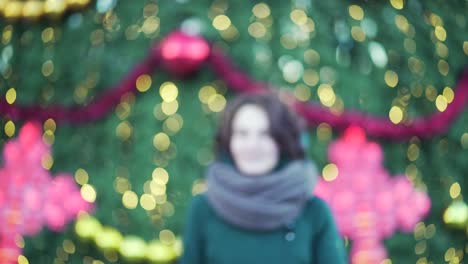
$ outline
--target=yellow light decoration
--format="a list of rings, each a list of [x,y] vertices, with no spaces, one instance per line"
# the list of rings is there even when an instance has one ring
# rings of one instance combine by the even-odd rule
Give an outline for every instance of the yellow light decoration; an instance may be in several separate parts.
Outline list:
[[[92,203],[96,200],[96,195],[97,195],[95,190],[94,187],[88,184],[84,184],[81,188],[81,195],[85,201]]]
[[[269,16],[271,12],[270,9],[267,4],[263,3],[258,3],[260,4],[256,4],[253,8],[252,11],[255,16],[260,19],[265,18]]]
[[[4,127],[4,131],[5,133],[8,137],[12,137],[15,133],[15,125],[12,121],[8,121],[8,123],[7,121]]]
[[[462,136],[461,135],[460,142],[461,144],[464,149],[468,149],[468,133],[465,132]]]
[[[47,170],[50,170],[53,165],[54,161],[51,155],[47,154],[46,154],[42,156],[41,163],[42,167]]]
[[[174,114],[177,112],[179,105],[177,100],[174,100],[170,102],[164,101],[162,102],[161,107],[162,112],[167,116],[169,116]]]
[[[123,120],[128,118],[130,114],[132,109],[131,110],[131,105],[127,102],[123,101],[117,105],[116,110],[115,109],[116,114],[120,120]]]
[[[86,214],[83,214],[79,215],[78,219],[75,224],[75,231],[78,236],[83,239],[88,240],[94,240],[94,237],[99,233],[102,228],[102,226],[100,222],[95,218]]]
[[[398,76],[396,72],[389,70],[387,71],[386,72],[384,78],[385,82],[389,87],[394,88],[398,83]]]
[[[318,140],[323,141],[328,141],[331,139],[332,135],[332,129],[330,125],[326,123],[322,123],[317,126],[317,136]]]
[[[420,60],[414,57],[410,57],[408,60],[408,66],[411,72],[417,74],[422,73],[425,66],[424,63]]]
[[[226,104],[226,100],[223,95],[219,94],[215,94],[210,97],[208,101],[208,106],[211,111],[216,112],[220,112],[225,108]]]
[[[232,41],[236,40],[239,36],[239,32],[236,27],[235,27],[231,24],[226,30],[220,31],[220,34],[223,39],[227,41]]]
[[[144,74],[140,76],[139,76],[136,81],[136,87],[138,91],[142,92],[146,92],[151,86],[152,80],[150,76],[145,74]]]
[[[255,22],[249,25],[251,26],[248,27],[248,31],[251,36],[255,38],[260,38],[266,35],[267,30],[263,23],[257,22]]]
[[[123,194],[127,191],[129,191],[131,187],[131,185],[127,179],[122,177],[116,177],[116,178],[114,181],[114,188],[118,193]]]
[[[120,248],[120,254],[125,258],[128,260],[133,261],[141,261],[145,259],[146,259],[147,249],[147,245],[145,241],[141,238],[136,236],[126,236],[121,243]]]
[[[59,0],[46,0],[45,3],[44,8],[44,12],[48,15],[52,17],[60,17],[64,13],[67,8],[67,4],[65,1]]]
[[[286,49],[293,49],[297,47],[297,41],[292,34],[286,34],[282,36],[281,35],[280,41],[281,45]]]
[[[296,98],[300,101],[301,101],[305,102],[309,100],[311,96],[311,93],[310,88],[305,85],[301,84],[297,85],[294,91],[294,94]]]
[[[443,27],[439,26],[436,26],[434,31],[435,35],[436,36],[438,40],[443,41],[447,40],[446,39],[446,35],[447,37],[446,31]]]
[[[461,191],[461,187],[459,183],[457,182],[452,184],[449,190],[451,198],[454,199],[455,199],[460,196]]]
[[[157,263],[170,263],[174,261],[177,257],[176,251],[175,251],[173,247],[164,244],[159,241],[152,241],[148,244],[147,249],[147,258],[151,261]]]
[[[447,99],[444,96],[440,95],[438,96],[437,97],[435,103],[438,110],[438,111],[443,112],[445,111],[448,105]]]
[[[204,86],[200,89],[198,94],[199,100],[203,103],[207,104],[209,100],[209,98],[213,95],[217,93],[216,89],[213,86],[207,85],[205,86]]]
[[[117,137],[123,141],[125,141],[127,140],[131,137],[133,129],[131,125],[128,121],[124,121],[119,124],[116,129],[116,133]]]
[[[445,60],[439,60],[438,64],[438,68],[440,73],[445,76],[447,76],[449,71],[450,66],[449,65]]]
[[[96,234],[95,238],[95,242],[96,244],[101,250],[106,251],[115,251],[119,250],[123,239],[122,235],[117,229],[109,227],[103,227],[98,234]]]
[[[360,6],[356,5],[350,5],[348,9],[349,14],[353,19],[358,20],[362,20],[364,17],[364,12],[362,8]]]
[[[395,18],[395,23],[399,30],[405,33],[407,33],[409,29],[409,25],[408,21],[404,16],[400,15],[396,15]]]
[[[178,93],[178,89],[176,85],[174,83],[170,82],[166,82],[161,85],[159,92],[162,98],[165,102],[171,102],[177,99]]]
[[[315,66],[319,64],[320,62],[320,54],[316,51],[312,49],[309,49],[304,52],[304,62],[313,66]]]
[[[21,19],[34,21],[46,15],[53,17],[57,17],[69,10],[76,10],[83,9],[89,5],[91,1],[89,0],[28,0],[24,1],[12,0],[0,0],[0,14],[4,16],[5,18],[13,20],[17,20]]]
[[[182,239],[174,235],[172,231],[166,229],[161,231],[159,235],[160,239],[147,242],[140,237],[131,235],[124,237],[119,230],[108,226],[104,226],[95,218],[82,212],[75,224],[75,232],[82,240],[89,241],[93,241],[99,249],[103,251],[104,255],[108,255],[111,253],[117,252],[127,260],[136,262],[148,260],[152,263],[171,263],[181,256],[183,249]],[[63,244],[63,248],[66,253],[71,254],[75,253],[75,245],[70,240],[65,240]]]
[[[176,240],[174,233],[172,231],[165,229],[167,230],[164,230],[160,231],[159,238],[161,242],[167,245],[171,245],[175,242],[175,238]]]
[[[51,60],[47,60],[42,66],[42,74],[46,77],[50,76],[54,71],[54,65],[52,61]]]
[[[74,254],[76,249],[75,245],[71,240],[65,239],[67,240],[64,240],[63,244],[63,248],[66,253],[70,254]]]
[[[150,34],[156,33],[159,28],[160,24],[160,19],[154,16],[149,16],[151,17],[146,18],[141,28],[142,32],[147,35],[152,35]]]
[[[170,134],[174,134],[178,132],[182,127],[182,122],[180,122],[179,118],[172,116],[170,116],[164,121],[163,128],[167,129]]]
[[[89,177],[87,172],[83,169],[81,168],[79,168],[75,173],[74,177],[76,182],[81,185],[87,184],[88,182]]]
[[[3,14],[5,18],[9,19],[14,20],[18,19],[22,17],[23,13],[24,2],[20,1],[8,1],[5,5],[3,10]]]
[[[454,97],[454,93],[453,89],[449,87],[445,87],[443,91],[443,95],[447,101],[447,103],[451,103],[453,101]]]
[[[153,144],[156,149],[160,151],[164,151],[168,149],[170,145],[170,139],[166,134],[161,132],[161,133],[156,134],[153,139]]]
[[[165,194],[166,192],[166,185],[163,185],[159,184],[154,180],[150,182],[150,190],[152,194],[156,196]]]
[[[231,24],[231,20],[225,15],[219,15],[214,18],[212,23],[214,28],[221,31],[224,30],[228,29]]]
[[[122,202],[125,207],[129,209],[134,209],[137,207],[138,201],[138,196],[132,191],[128,190],[126,191],[125,191],[122,197]]]
[[[157,182],[156,183],[163,185],[167,184],[169,177],[169,175],[167,171],[163,168],[157,168],[153,171],[152,176],[153,180]]]
[[[299,25],[303,25],[307,23],[307,15],[303,10],[299,9],[294,9],[290,14],[290,18],[295,24]]]
[[[180,237],[176,237],[176,239],[172,246],[173,246],[175,252],[177,256],[181,256],[183,252],[183,243],[181,238]]]
[[[8,104],[13,104],[16,100],[17,94],[15,89],[14,88],[10,88],[5,95],[6,100]]]
[[[310,33],[311,33],[315,31],[316,25],[315,27],[315,22],[310,18],[308,18],[307,21],[307,23],[300,28],[305,32]],[[314,36],[314,34],[312,34],[311,37],[312,39]]]
[[[365,40],[366,36],[364,32],[361,27],[355,26],[353,26],[351,30],[351,35],[353,39],[359,42],[363,42]]]
[[[407,158],[408,156],[408,160],[413,161],[417,160],[419,157],[419,149],[418,145],[414,144],[412,144],[408,147],[408,151],[406,153]]]
[[[317,93],[319,97],[320,101],[324,106],[331,107],[335,103],[336,97],[332,87],[330,85],[326,84],[321,84],[318,88]]]
[[[338,168],[335,164],[331,163],[325,166],[322,171],[322,174],[325,181],[331,181],[335,180],[338,176],[339,172]]]
[[[435,26],[439,26],[443,25],[443,21],[442,21],[441,17],[433,13],[431,13],[429,17],[430,22],[435,28]]]
[[[392,123],[397,124],[399,124],[403,119],[403,111],[400,107],[396,106],[394,106],[390,109],[389,113],[389,117]]]
[[[56,124],[54,120],[50,118],[48,119],[44,122],[44,126],[43,126],[45,131],[50,130],[51,132],[55,132],[56,128]]]
[[[69,8],[74,9],[80,9],[85,7],[92,1],[90,0],[66,0],[66,3]]]
[[[36,1],[38,0],[30,1],[32,0],[25,2],[24,7],[23,5],[22,15],[23,17],[29,20],[36,20],[40,18],[44,13],[44,3],[41,1]]]
[[[314,86],[318,84],[319,80],[319,75],[316,70],[311,69],[307,69],[304,71],[303,78],[304,83],[305,83],[310,86]]]
[[[435,101],[437,97],[437,89],[431,85],[428,85],[425,90],[425,94],[427,99],[431,101]]]
[[[443,220],[445,224],[454,228],[461,229],[465,230],[467,223],[468,225],[468,207],[466,203],[460,200],[455,200],[457,201],[453,201],[450,205],[445,211],[443,215]]]
[[[396,9],[399,10],[403,9],[404,3],[404,1],[402,0],[390,0],[391,5]]]
[[[143,194],[140,198],[140,203],[141,207],[147,211],[150,211],[155,209],[156,207],[156,202],[153,196],[149,194]]]
[[[27,258],[25,256],[21,255],[19,256],[18,257],[18,264],[29,264],[29,262]]]
[[[448,50],[447,46],[440,42],[439,42],[437,43],[436,44],[436,52],[439,56],[443,58],[447,58],[448,57],[449,49]]]

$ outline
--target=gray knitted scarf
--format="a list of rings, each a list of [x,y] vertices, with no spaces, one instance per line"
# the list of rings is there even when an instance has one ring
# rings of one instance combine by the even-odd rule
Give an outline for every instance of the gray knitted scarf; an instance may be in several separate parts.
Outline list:
[[[317,181],[317,173],[316,168],[311,161],[297,160],[289,163],[279,170],[263,176],[248,176],[240,174],[234,167],[226,163],[216,162],[210,165],[207,171],[207,196],[210,203],[218,215],[227,222],[245,229],[264,231],[275,229],[291,222],[299,215],[308,198],[312,195],[313,189]]]

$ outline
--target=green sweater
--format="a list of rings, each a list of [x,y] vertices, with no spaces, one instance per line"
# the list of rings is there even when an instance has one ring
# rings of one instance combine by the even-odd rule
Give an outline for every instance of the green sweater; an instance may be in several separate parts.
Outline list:
[[[217,216],[208,201],[206,195],[196,195],[193,199],[188,212],[188,220],[184,236],[184,252],[178,264],[273,264],[277,263],[284,264],[339,264],[346,263],[345,251],[343,246],[343,242],[338,233],[333,219],[329,209],[325,202],[317,197],[311,197],[308,201],[301,214],[296,221],[294,227],[285,227],[266,232],[258,232],[246,230],[229,224]]]

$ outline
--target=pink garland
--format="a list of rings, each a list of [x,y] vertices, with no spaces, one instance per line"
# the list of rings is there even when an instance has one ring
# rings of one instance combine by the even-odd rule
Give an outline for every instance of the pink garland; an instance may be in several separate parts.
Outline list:
[[[190,36],[178,31],[174,31],[153,48],[147,59],[138,65],[113,89],[109,89],[87,105],[81,106],[66,107],[57,105],[42,107],[37,105],[27,106],[10,105],[4,99],[0,99],[0,114],[14,120],[44,120],[51,118],[58,122],[63,122],[67,121],[72,123],[91,122],[103,117],[113,109],[119,103],[122,96],[126,94],[135,92],[135,84],[138,77],[143,74],[151,74],[162,64],[165,68],[178,77],[185,77],[199,69],[204,62],[208,62],[217,75],[231,88],[241,93],[252,93],[269,89],[267,84],[253,80],[249,76],[235,67],[230,59],[225,56],[221,51],[210,47],[207,41],[198,36]],[[371,116],[365,113],[348,110],[339,115],[334,114],[327,108],[313,102],[305,103],[296,101],[293,105],[296,111],[305,118],[310,125],[316,125],[320,123],[327,123],[337,129],[344,129],[352,125],[362,127],[371,136],[397,140],[404,140],[414,136],[428,138],[445,132],[453,121],[463,112],[468,99],[468,69],[465,69],[458,83],[453,102],[449,104],[445,112],[435,113],[427,117],[422,117],[411,120],[404,124],[395,125],[386,118]]]

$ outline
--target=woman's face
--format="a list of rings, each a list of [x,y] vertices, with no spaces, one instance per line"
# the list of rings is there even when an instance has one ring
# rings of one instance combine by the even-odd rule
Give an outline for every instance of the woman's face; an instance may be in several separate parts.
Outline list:
[[[232,133],[230,141],[230,152],[236,166],[241,173],[253,176],[265,174],[273,170],[279,160],[279,147],[273,138],[270,134],[270,124],[267,114],[264,109],[257,105],[251,104],[246,104],[238,109],[232,120]]]

